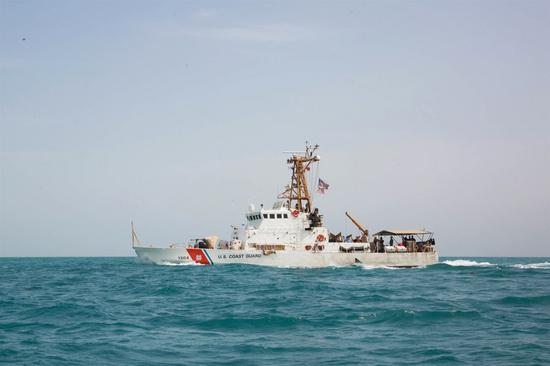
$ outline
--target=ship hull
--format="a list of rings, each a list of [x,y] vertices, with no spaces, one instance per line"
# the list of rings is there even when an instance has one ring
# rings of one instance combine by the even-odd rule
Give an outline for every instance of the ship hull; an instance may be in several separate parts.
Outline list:
[[[289,251],[264,252],[257,250],[202,249],[194,248],[171,248],[133,247],[140,261],[158,264],[199,264],[206,265],[229,264],[235,263],[282,267],[306,267],[311,268],[354,265],[359,263],[370,266],[407,267],[420,267],[430,265],[438,262],[437,252],[390,253],[351,252],[353,253],[335,252]]]

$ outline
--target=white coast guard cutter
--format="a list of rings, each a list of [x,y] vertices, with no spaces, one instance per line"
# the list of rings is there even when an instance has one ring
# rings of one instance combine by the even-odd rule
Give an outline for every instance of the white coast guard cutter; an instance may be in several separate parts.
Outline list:
[[[332,235],[323,224],[323,218],[317,209],[312,209],[312,201],[306,177],[311,165],[319,162],[320,158],[316,154],[319,145],[306,147],[305,152],[293,153],[287,161],[292,171],[291,183],[281,196],[284,200],[278,201],[270,208],[249,206],[243,235],[239,235],[239,230],[234,227],[232,240],[220,240],[215,236],[192,240],[184,245],[171,245],[167,247],[157,247],[142,245],[138,239],[132,223],[132,246],[140,260],[161,264],[201,264],[206,265],[236,263],[287,267],[310,267],[343,266],[359,263],[375,266],[412,267],[429,265],[438,262],[438,257],[431,234],[425,230],[403,231],[382,231],[373,238],[369,236],[368,231],[348,214],[361,231],[361,235],[354,239],[350,236]],[[393,237],[384,243],[383,236]],[[321,190],[327,188],[326,183],[322,182]]]

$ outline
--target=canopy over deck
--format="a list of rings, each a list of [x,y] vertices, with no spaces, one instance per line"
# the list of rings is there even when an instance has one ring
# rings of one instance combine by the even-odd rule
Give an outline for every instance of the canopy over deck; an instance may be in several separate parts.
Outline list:
[[[434,233],[424,230],[383,230],[374,234],[374,236],[390,236],[394,235],[396,236],[417,235],[423,235],[432,234]]]

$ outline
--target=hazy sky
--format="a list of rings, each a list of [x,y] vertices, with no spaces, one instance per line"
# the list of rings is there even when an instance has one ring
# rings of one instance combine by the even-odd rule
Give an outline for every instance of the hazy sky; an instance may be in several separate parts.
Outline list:
[[[433,229],[442,255],[550,255],[550,1],[233,1],[0,1],[0,256],[133,255],[130,244],[130,221],[134,219],[141,241],[163,245],[209,234],[230,237],[230,224],[242,223],[249,202],[271,204],[290,178],[282,151],[301,149],[305,140],[321,144],[320,176],[331,185],[327,195],[315,199],[331,231],[357,232],[344,215],[347,209],[372,231],[396,227]]]

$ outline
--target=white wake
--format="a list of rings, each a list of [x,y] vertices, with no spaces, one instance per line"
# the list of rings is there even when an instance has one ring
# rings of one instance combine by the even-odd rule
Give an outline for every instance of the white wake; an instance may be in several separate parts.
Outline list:
[[[154,263],[158,265],[169,266],[188,266],[201,265],[201,264],[194,262],[183,262],[179,263],[169,262],[156,262]]]
[[[488,262],[480,262],[469,260],[460,259],[456,260],[447,260],[440,263],[446,264],[450,266],[463,267],[485,267],[494,266],[497,264],[493,264]]]
[[[358,263],[354,265],[360,267],[363,269],[367,270],[382,269],[388,269],[392,270],[401,269],[397,267],[396,267],[376,265],[370,265],[366,264]]]
[[[550,262],[543,262],[539,263],[521,264],[517,264],[511,266],[514,268],[523,269],[550,269]]]

